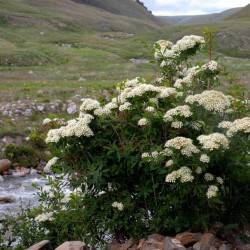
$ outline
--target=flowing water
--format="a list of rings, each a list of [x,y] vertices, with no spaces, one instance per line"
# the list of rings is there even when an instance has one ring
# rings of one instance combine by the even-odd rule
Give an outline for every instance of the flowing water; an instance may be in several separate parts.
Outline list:
[[[0,183],[0,197],[7,197],[13,199],[13,202],[5,204],[0,204],[0,219],[5,214],[16,214],[21,208],[33,207],[37,205],[38,203],[38,198],[36,195],[36,190],[33,186],[33,183],[43,187],[46,183],[46,179],[45,179],[41,176],[37,174],[33,174],[35,175],[28,175],[25,177],[4,177],[4,181]]]

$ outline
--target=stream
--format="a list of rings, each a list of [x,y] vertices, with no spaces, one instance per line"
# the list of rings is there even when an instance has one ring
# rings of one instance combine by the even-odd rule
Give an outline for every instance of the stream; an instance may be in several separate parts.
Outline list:
[[[7,197],[13,199],[13,202],[4,204],[0,204],[0,220],[5,214],[9,214],[13,215],[18,213],[21,208],[33,207],[38,205],[38,198],[36,195],[36,189],[31,185],[34,183],[40,186],[44,186],[47,182],[45,178],[37,174],[29,175],[22,177],[5,176],[3,182],[0,182],[0,197]]]

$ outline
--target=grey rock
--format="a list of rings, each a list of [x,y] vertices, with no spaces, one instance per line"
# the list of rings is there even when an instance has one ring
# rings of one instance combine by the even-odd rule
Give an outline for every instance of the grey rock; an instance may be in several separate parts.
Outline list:
[[[73,102],[69,104],[67,108],[67,113],[70,114],[75,114],[77,111],[77,107],[75,103]]]

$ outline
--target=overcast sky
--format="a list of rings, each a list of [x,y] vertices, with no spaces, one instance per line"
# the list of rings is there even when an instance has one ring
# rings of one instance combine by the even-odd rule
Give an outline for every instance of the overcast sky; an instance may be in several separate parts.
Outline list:
[[[140,0],[151,10],[152,10],[155,15],[188,15],[205,14],[219,12],[231,8],[244,6],[250,3],[250,0]]]

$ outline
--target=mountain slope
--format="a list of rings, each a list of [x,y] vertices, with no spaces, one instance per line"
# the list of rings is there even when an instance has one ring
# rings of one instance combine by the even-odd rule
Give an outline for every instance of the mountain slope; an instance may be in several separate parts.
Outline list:
[[[210,24],[218,22],[230,17],[234,14],[238,13],[241,9],[242,8],[233,8],[228,10],[227,10],[220,13],[209,14],[205,15],[183,16],[170,16],[160,17],[160,20],[173,24],[177,25],[190,24]]]
[[[20,0],[12,0],[10,1],[0,0],[0,23],[1,20],[13,25],[22,26],[30,26],[35,27],[48,26],[57,28],[72,29],[107,31],[121,31],[133,33],[141,32],[158,28],[157,20],[142,6],[138,3],[131,0],[102,0],[99,4],[98,0],[91,0],[96,6],[91,5],[84,3],[80,3],[70,0]],[[114,1],[122,1],[123,4],[114,5]],[[105,8],[111,11],[104,10],[103,2],[107,2]],[[127,17],[125,12],[127,7],[128,8]],[[118,15],[119,10],[123,15]],[[136,18],[137,15],[142,18]],[[114,12],[118,12],[115,15]]]
[[[245,7],[241,9],[241,10],[227,18],[228,19],[235,19],[239,18],[250,19],[250,4]]]
[[[156,21],[156,19],[152,14],[152,13],[148,11],[144,5],[140,2],[135,0],[72,0],[72,1],[93,6],[115,14],[120,15],[131,17],[138,19],[148,20],[152,20]]]

